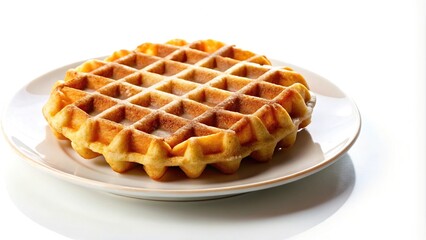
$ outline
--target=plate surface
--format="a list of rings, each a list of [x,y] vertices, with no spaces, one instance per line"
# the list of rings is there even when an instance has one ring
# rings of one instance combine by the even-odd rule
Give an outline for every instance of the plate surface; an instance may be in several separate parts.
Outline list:
[[[4,112],[2,124],[4,134],[10,144],[19,155],[35,166],[68,181],[87,187],[129,197],[159,200],[183,201],[208,199],[224,197],[268,188],[288,183],[310,175],[328,166],[334,162],[351,147],[359,135],[361,120],[359,112],[353,101],[336,86],[322,77],[307,70],[278,61],[272,61],[275,66],[290,66],[304,76],[317,99],[312,118],[312,123],[305,129],[299,132],[294,146],[288,149],[276,151],[272,160],[266,163],[258,163],[249,159],[244,159],[237,173],[230,175],[222,174],[212,168],[207,168],[199,179],[187,179],[179,169],[170,168],[160,182],[151,180],[140,167],[123,174],[114,173],[101,157],[90,160],[82,159],[71,147],[69,141],[57,140],[51,132],[42,114],[41,110],[48,98],[54,82],[64,77],[66,70],[82,63],[75,63],[56,69],[33,80],[16,93]]]

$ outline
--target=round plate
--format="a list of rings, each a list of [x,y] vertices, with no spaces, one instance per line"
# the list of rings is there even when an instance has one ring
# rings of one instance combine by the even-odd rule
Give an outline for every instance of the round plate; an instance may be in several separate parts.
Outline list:
[[[259,163],[249,159],[244,159],[237,173],[230,175],[222,174],[212,168],[207,168],[198,179],[189,179],[178,169],[170,168],[160,182],[149,178],[141,168],[136,168],[124,174],[119,174],[111,170],[102,157],[89,160],[81,158],[71,147],[69,141],[56,139],[51,132],[42,114],[42,106],[46,103],[55,80],[62,79],[68,69],[78,66],[81,62],[72,64],[56,69],[37,78],[25,86],[15,94],[5,111],[3,117],[3,131],[8,141],[18,154],[35,166],[68,181],[87,187],[129,197],[148,199],[182,201],[218,198],[272,187],[288,183],[307,176],[327,167],[334,162],[352,146],[359,134],[361,123],[359,111],[353,101],[349,98],[336,86],[322,77],[304,69],[283,62],[273,61],[273,65],[282,66],[290,66],[304,76],[317,98],[317,103],[312,116],[312,123],[305,129],[299,132],[295,144],[291,148],[277,151],[271,161],[264,163]]]

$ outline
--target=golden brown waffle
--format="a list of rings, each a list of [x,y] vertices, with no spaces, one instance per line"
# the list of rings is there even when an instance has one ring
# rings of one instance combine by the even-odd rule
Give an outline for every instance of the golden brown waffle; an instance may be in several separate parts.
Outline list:
[[[243,158],[249,156],[259,161],[271,160],[275,147],[289,147],[294,143],[298,130],[309,125],[316,98],[310,94],[305,80],[301,75],[288,68],[272,67],[266,57],[213,40],[201,40],[190,43],[176,39],[163,44],[143,43],[135,51],[120,50],[104,60],[89,60],[76,68],[68,70],[64,79],[56,83],[46,104],[43,109],[43,113],[53,131],[57,137],[69,139],[74,149],[84,158],[92,158],[102,154],[109,165],[117,172],[123,172],[138,164],[142,164],[147,174],[154,179],[160,179],[169,167],[179,166],[188,177],[195,178],[202,173],[207,164],[212,165],[224,173],[232,173],[237,171]]]

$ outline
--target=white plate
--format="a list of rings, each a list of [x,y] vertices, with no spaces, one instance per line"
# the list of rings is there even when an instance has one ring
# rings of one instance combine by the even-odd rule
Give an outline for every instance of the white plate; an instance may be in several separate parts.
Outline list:
[[[3,115],[3,131],[8,141],[18,154],[27,160],[33,165],[63,179],[83,186],[124,196],[147,199],[179,201],[209,199],[222,197],[269,188],[291,182],[307,176],[327,167],[334,162],[352,146],[358,136],[361,125],[361,119],[357,108],[353,101],[349,98],[337,87],[323,77],[298,67],[291,66],[297,71],[304,75],[311,89],[317,95],[317,102],[313,115],[311,125],[306,129],[299,132],[295,144],[292,148],[276,152],[272,160],[266,163],[258,163],[248,159],[244,159],[238,172],[231,175],[224,175],[208,167],[199,179],[187,179],[178,169],[170,169],[162,182],[152,180],[140,169],[135,169],[125,174],[114,173],[101,157],[91,160],[85,160],[78,156],[70,146],[69,142],[64,140],[60,141],[54,137],[42,115],[41,109],[47,100],[52,86],[55,81],[63,78],[66,70],[81,64],[77,62],[54,70],[32,81],[15,94]],[[292,66],[283,62],[273,61],[274,65]]]

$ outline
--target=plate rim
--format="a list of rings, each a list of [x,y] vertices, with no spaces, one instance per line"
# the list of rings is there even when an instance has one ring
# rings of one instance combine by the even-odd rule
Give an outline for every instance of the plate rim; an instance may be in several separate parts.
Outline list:
[[[26,155],[12,142],[5,126],[7,119],[7,113],[11,107],[12,101],[32,83],[48,75],[64,69],[72,68],[88,60],[78,61],[58,67],[42,74],[23,85],[15,92],[6,104],[2,112],[1,121],[1,131],[6,141],[18,156],[40,169],[49,172],[59,178],[78,185],[114,193],[125,196],[147,199],[152,198],[156,199],[161,198],[185,199],[194,197],[223,196],[255,191],[285,184],[301,179],[317,172],[327,167],[337,161],[343,155],[354,145],[360,134],[362,126],[362,119],[359,109],[354,100],[350,97],[339,87],[332,82],[322,76],[303,68],[283,61],[271,59],[272,62],[278,62],[283,65],[292,67],[298,72],[303,71],[317,76],[337,88],[350,103],[354,113],[356,126],[354,125],[355,132],[348,137],[348,139],[338,152],[329,158],[325,158],[319,163],[292,174],[261,181],[227,186],[193,189],[164,189],[141,187],[126,186],[115,183],[104,182],[69,173],[55,168],[43,162]],[[129,194],[123,194],[124,191]]]

